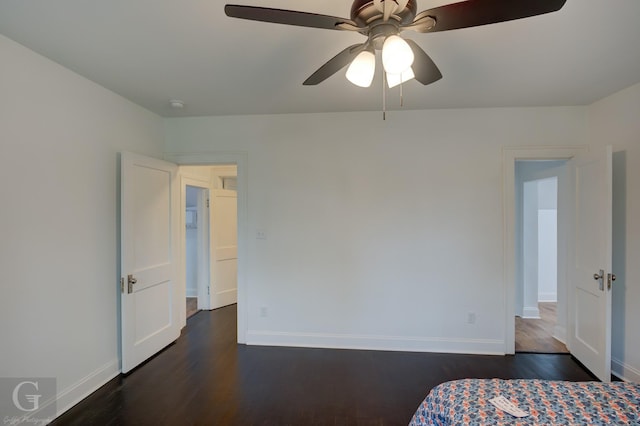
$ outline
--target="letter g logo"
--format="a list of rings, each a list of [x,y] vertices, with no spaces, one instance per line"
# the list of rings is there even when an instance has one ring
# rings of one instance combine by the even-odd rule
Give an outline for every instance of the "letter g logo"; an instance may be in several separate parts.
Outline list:
[[[32,412],[38,410],[39,406],[39,400],[42,395],[38,394],[24,395],[27,401],[32,404],[32,408],[26,408],[21,405],[19,398],[19,393],[24,385],[32,385],[37,392],[38,389],[38,382],[24,381],[16,386],[13,391],[12,397],[14,405],[19,409],[26,412]]]

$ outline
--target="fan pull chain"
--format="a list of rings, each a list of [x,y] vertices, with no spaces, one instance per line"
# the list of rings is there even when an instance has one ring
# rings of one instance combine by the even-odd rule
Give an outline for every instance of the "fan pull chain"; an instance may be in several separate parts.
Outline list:
[[[401,81],[400,86],[400,106],[402,109],[403,105],[403,84]]]
[[[383,121],[387,120],[386,119],[386,71],[385,73],[383,69],[382,76],[383,76],[382,81],[382,88],[383,106]]]

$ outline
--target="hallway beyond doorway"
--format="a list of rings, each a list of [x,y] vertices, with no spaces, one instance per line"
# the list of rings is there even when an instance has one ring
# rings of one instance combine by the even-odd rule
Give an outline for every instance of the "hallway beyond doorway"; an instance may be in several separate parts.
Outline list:
[[[556,311],[557,303],[553,302],[541,302],[538,304],[540,313],[540,319],[524,319],[520,317],[516,317],[516,325],[515,348],[516,352],[558,353],[569,353],[567,347],[561,342],[553,337],[553,332],[556,321]]]
[[[187,319],[193,315],[200,311],[200,309],[198,309],[197,302],[197,297],[187,297],[186,302],[186,317]]]

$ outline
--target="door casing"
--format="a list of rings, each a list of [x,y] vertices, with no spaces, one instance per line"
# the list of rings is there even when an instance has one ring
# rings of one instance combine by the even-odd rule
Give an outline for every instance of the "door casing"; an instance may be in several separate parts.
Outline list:
[[[183,154],[179,153],[165,153],[165,160],[181,165],[191,165],[210,166],[235,164],[237,168],[237,198],[238,252],[237,271],[238,275],[237,290],[237,342],[245,345],[248,325],[247,292],[247,279],[248,227],[247,192],[248,164],[248,153],[243,151],[233,152],[213,152]]]

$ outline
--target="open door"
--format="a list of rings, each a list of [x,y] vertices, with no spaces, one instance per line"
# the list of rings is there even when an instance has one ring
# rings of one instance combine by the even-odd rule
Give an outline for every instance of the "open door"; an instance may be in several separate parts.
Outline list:
[[[237,303],[237,192],[232,190],[217,189],[212,191],[211,206],[211,260],[211,307],[214,309]]]
[[[611,284],[614,277],[611,270],[612,266],[612,149],[610,146],[574,157],[570,162],[570,168],[575,190],[573,213],[574,224],[570,241],[570,248],[569,325],[569,351],[603,382],[609,382],[611,373]]]
[[[176,165],[163,161],[127,152],[121,154],[121,340],[122,372],[126,373],[177,339],[180,332],[180,308],[184,309],[184,300],[179,297],[178,282],[179,196]]]

